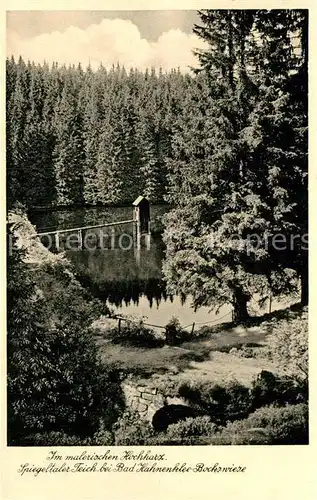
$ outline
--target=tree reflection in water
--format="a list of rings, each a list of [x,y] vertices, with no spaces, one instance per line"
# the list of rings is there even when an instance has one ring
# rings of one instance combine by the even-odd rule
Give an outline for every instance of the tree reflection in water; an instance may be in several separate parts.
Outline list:
[[[138,256],[133,248],[129,250],[113,249],[102,250],[98,249],[91,251],[86,250],[80,251],[66,252],[73,263],[78,277],[84,286],[90,290],[93,295],[117,307],[133,304],[138,305],[140,297],[146,297],[151,308],[155,303],[158,307],[162,300],[173,299],[167,296],[161,269],[164,256],[164,247],[161,238],[152,236],[150,248],[142,247]]]

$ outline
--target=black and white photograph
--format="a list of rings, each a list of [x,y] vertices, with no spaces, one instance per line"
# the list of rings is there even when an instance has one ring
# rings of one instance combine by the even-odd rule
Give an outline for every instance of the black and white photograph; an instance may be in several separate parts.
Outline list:
[[[151,447],[152,453],[160,446],[309,445],[308,309],[309,296],[308,235],[308,111],[309,9],[207,9],[199,10],[54,10],[10,10],[6,12],[6,211],[7,368],[6,391],[7,447]]]

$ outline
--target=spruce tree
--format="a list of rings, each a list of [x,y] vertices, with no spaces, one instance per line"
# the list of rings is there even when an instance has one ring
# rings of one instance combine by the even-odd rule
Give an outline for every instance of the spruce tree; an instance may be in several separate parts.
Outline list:
[[[101,186],[97,181],[97,164],[100,135],[101,113],[101,105],[100,107],[101,93],[98,84],[98,80],[94,76],[90,68],[88,68],[81,92],[83,96],[82,98],[83,114],[83,141],[85,154],[84,173],[83,184],[84,182],[84,199],[85,203],[94,205],[100,201],[99,194]]]
[[[293,288],[295,277],[290,260],[278,258],[272,247],[262,244],[269,237],[292,226],[288,222],[291,205],[292,189],[287,189],[286,182],[294,175],[292,157],[292,134],[285,143],[287,135],[293,130],[289,125],[290,114],[282,115],[288,97],[282,85],[288,80],[293,61],[290,55],[278,73],[276,62],[291,54],[289,41],[292,25],[288,16],[282,32],[284,36],[283,54],[276,53],[281,34],[281,15],[272,12],[264,16],[269,27],[269,34],[263,31],[262,12],[222,11],[200,12],[202,26],[195,27],[195,32],[210,44],[208,49],[198,53],[201,66],[198,70],[207,79],[208,93],[200,99],[197,95],[197,115],[190,118],[190,112],[184,111],[179,130],[174,136],[172,157],[170,163],[170,184],[168,200],[177,206],[168,217],[165,238],[167,245],[166,277],[171,286],[193,296],[195,305],[232,303],[236,320],[243,320],[247,315],[247,302],[255,292],[265,297],[271,291],[278,294]],[[284,167],[282,178],[276,176],[270,188],[270,179],[279,171],[278,162],[283,159]],[[249,240],[253,232],[258,237],[255,245]],[[196,130],[202,135],[198,143],[195,139]],[[267,68],[272,53],[271,73]],[[269,41],[259,46],[258,39]],[[258,121],[264,130],[257,128]],[[273,38],[274,27],[278,27]]]
[[[9,206],[12,206],[16,201],[25,202],[25,188],[21,180],[21,170],[23,167],[21,160],[23,156],[23,138],[25,127],[25,122],[28,106],[28,85],[29,81],[28,68],[20,56],[16,68],[15,89],[11,89],[7,96],[6,148],[7,152],[7,198]]]
[[[82,120],[78,109],[73,85],[68,74],[67,76],[60,99],[56,107],[54,120],[56,139],[53,155],[56,179],[57,203],[60,205],[70,205],[75,204],[80,206],[83,202],[83,180],[84,158],[84,152],[82,136]]]

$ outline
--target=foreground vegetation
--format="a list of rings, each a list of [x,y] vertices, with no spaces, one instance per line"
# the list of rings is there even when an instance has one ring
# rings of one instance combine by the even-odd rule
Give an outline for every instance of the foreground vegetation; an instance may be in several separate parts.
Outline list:
[[[90,329],[90,324],[102,311],[106,312],[102,305],[91,299],[77,282],[67,261],[59,256],[55,256],[31,239],[25,239],[26,234],[32,235],[32,227],[23,216],[16,216],[11,220],[23,227],[24,238],[17,239],[9,229],[11,249],[8,254],[7,294],[8,312],[7,320],[8,330],[7,345],[8,371],[8,444],[20,445],[26,443],[28,434],[36,432],[52,432],[61,431],[84,438],[92,436],[102,426],[109,427],[117,418],[123,405],[120,387],[116,375],[111,370],[99,362],[97,350]],[[23,241],[27,242],[28,249],[19,248]]]
[[[70,265],[62,256],[52,254],[33,239],[27,238],[34,230],[24,216],[15,214],[10,219],[20,227],[13,236],[14,246],[8,257],[8,444],[13,445],[86,445],[233,444],[305,444],[308,440],[308,406],[307,311],[295,307],[286,312],[277,312],[266,318],[266,326],[262,344],[243,343],[237,334],[233,343],[233,332],[237,325],[219,325],[213,329],[204,329],[193,338],[187,333],[182,339],[182,330],[175,319],[168,326],[177,330],[171,346],[171,336],[160,338],[139,320],[120,330],[120,335],[115,325],[105,330],[107,311],[103,305],[90,297],[76,281]],[[173,381],[175,395],[187,401],[196,415],[176,423],[172,413],[166,415],[166,427],[158,431],[126,407],[120,383],[131,372],[138,377],[151,377],[154,372],[161,375],[162,388]],[[217,378],[213,355],[230,356],[222,366],[234,366],[235,378]],[[242,371],[251,359],[256,361],[246,383],[232,359],[241,361]],[[203,364],[211,354],[210,364],[215,369],[203,377],[190,363]],[[120,348],[120,355],[115,360],[112,349]],[[99,343],[101,338],[107,340],[106,344]],[[274,373],[266,370],[273,366]]]

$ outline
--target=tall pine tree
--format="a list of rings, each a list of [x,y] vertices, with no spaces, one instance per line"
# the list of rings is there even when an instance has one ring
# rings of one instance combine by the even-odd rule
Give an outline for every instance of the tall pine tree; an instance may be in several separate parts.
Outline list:
[[[295,286],[295,271],[285,253],[278,255],[269,238],[294,226],[288,225],[288,219],[294,220],[295,215],[291,201],[294,191],[287,183],[299,166],[292,158],[294,145],[289,126],[290,111],[287,116],[281,112],[288,98],[285,86],[295,68],[291,40],[294,29],[294,20],[289,15],[284,19],[280,12],[246,11],[200,11],[202,26],[196,26],[194,31],[207,42],[208,48],[198,53],[200,64],[198,72],[206,77],[208,92],[196,97],[197,115],[191,118],[187,109],[180,118],[181,122],[173,140],[174,147],[169,169],[170,184],[168,200],[176,206],[167,219],[165,238],[167,245],[166,277],[171,287],[182,293],[191,293],[195,305],[232,303],[236,320],[242,320],[248,315],[247,303],[255,292],[265,297],[271,291],[277,294],[285,292]],[[269,174],[278,171],[281,157],[285,165],[282,178]],[[198,131],[202,131],[200,141],[195,141]],[[250,238],[253,232],[256,237],[255,245]],[[277,69],[282,60],[285,64]]]

